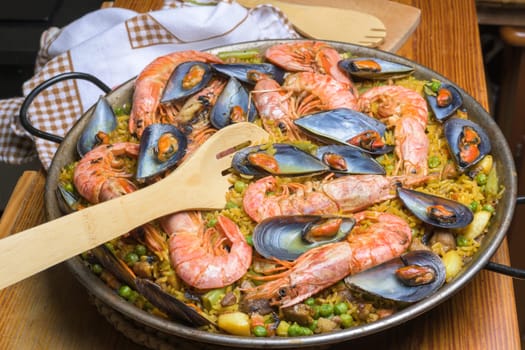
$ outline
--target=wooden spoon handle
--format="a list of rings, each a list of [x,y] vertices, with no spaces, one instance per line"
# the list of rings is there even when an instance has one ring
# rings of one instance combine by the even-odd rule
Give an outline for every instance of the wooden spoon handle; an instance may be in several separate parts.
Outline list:
[[[268,135],[264,130],[250,123],[237,123],[220,130],[208,140],[186,161],[173,172],[159,182],[134,192],[81,210],[0,240],[0,289],[128,232],[141,225],[164,215],[187,209],[223,208],[225,203],[225,193],[230,185],[227,178],[221,171],[230,168],[233,150],[226,156],[217,158],[217,153],[248,141],[259,142],[265,139]]]
[[[157,196],[158,203],[162,203],[168,199],[168,191],[158,191],[154,185],[139,191],[93,206],[10,236],[0,240],[0,289],[8,286],[27,277],[121,235],[150,220],[152,215],[151,210],[155,210],[154,216],[166,214],[157,208],[147,208],[142,205],[141,198],[149,196]],[[184,201],[179,201],[179,206],[183,209],[189,205]]]

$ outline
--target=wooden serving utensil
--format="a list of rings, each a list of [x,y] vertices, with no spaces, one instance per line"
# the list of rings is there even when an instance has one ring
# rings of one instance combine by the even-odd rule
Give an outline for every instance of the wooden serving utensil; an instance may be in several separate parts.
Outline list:
[[[145,223],[162,216],[179,211],[191,209],[222,209],[226,203],[225,194],[231,185],[223,171],[231,167],[231,160],[237,146],[250,142],[257,143],[266,140],[268,135],[263,129],[251,123],[237,123],[220,130],[198,148],[192,156],[174,171],[159,182],[134,192],[81,210],[7,237],[0,240],[0,289],[8,286],[34,274],[128,232]]]
[[[238,3],[247,8],[252,8],[264,4],[272,5],[280,9],[288,18],[299,33],[308,38],[339,41],[351,43],[371,47],[378,47],[384,42],[386,35],[386,27],[380,19],[370,14],[343,8],[338,8],[323,6],[298,4],[275,0],[237,0]]]

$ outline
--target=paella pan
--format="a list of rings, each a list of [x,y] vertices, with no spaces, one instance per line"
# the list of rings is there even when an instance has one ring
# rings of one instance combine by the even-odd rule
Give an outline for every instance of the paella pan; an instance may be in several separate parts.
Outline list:
[[[474,122],[472,128],[480,128],[477,133],[482,140],[488,139],[492,146],[491,150],[480,148],[482,154],[492,156],[494,161],[493,169],[497,174],[497,185],[490,200],[486,201],[481,205],[490,205],[483,210],[479,210],[471,207],[468,211],[455,214],[459,218],[464,219],[469,213],[484,212],[490,212],[490,225],[475,236],[484,237],[476,241],[476,245],[458,267],[456,272],[450,275],[447,282],[436,291],[429,295],[425,295],[422,299],[408,302],[401,307],[374,307],[374,311],[381,310],[375,313],[370,322],[359,322],[359,316],[351,316],[356,322],[350,326],[345,326],[345,317],[340,317],[345,312],[337,311],[336,326],[325,332],[318,332],[315,327],[301,327],[310,329],[312,333],[290,335],[288,331],[283,337],[275,336],[255,337],[252,330],[249,337],[228,334],[222,330],[211,332],[204,329],[198,329],[177,320],[163,318],[145,311],[129,303],[125,298],[117,297],[115,291],[111,288],[92,272],[92,266],[86,265],[86,259],[76,258],[68,262],[73,271],[90,292],[119,312],[143,324],[165,333],[210,343],[233,346],[280,347],[286,347],[293,346],[297,340],[296,336],[300,337],[301,342],[305,345],[329,344],[370,334],[396,325],[414,317],[432,308],[452,295],[471,279],[487,262],[503,238],[510,221],[513,209],[515,197],[515,186],[514,172],[510,167],[512,160],[505,142],[499,130],[490,117],[480,106],[459,88],[445,78],[415,63],[394,55],[374,50],[346,44],[330,42],[325,44],[338,51],[341,56],[348,59],[344,62],[350,62],[354,59],[363,57],[372,58],[379,63],[381,59],[393,64],[399,64],[403,67],[408,67],[410,71],[410,78],[389,75],[382,79],[380,83],[375,82],[369,83],[371,75],[361,76],[352,76],[356,81],[356,89],[362,89],[355,94],[366,95],[366,90],[375,88],[378,90],[385,85],[385,81],[403,81],[403,79],[414,79],[419,85],[420,96],[426,96],[424,89],[433,89],[436,94],[438,90],[432,87],[432,82],[438,82],[445,87],[452,86],[451,94],[458,94],[462,101],[461,107],[451,113],[461,117],[452,119],[469,120]],[[91,109],[71,131],[61,145],[49,173],[46,189],[46,201],[49,219],[63,215],[56,194],[59,184],[60,175],[67,166],[78,160],[77,149],[78,141],[86,127],[95,109]],[[372,157],[366,156],[368,170],[370,157],[374,160],[378,158],[382,169],[379,173],[372,176],[398,176],[406,171],[411,179],[417,176],[431,176],[432,170],[419,175],[420,169],[411,169],[408,163],[401,168],[395,164],[388,164],[388,154],[392,155],[395,151],[388,147],[396,144],[392,131],[379,129],[382,139],[386,140],[385,144],[380,144],[378,149],[387,149],[382,153]],[[295,42],[277,41],[248,43],[214,49],[209,52],[218,55],[225,52],[255,51],[264,52],[269,48],[282,44],[295,44]],[[107,100],[113,108],[131,104],[136,83],[134,79],[106,96]],[[414,198],[419,199],[420,190],[415,194],[404,188],[398,192],[393,190],[398,198],[393,200],[399,202],[395,205],[391,203],[392,198],[387,198],[388,202],[385,206],[384,200],[374,209],[388,213],[390,207],[401,206],[411,207]],[[299,133],[307,133],[317,125],[314,118],[325,118],[325,114],[314,111],[314,113],[306,113],[308,118],[300,118],[305,125],[297,127]],[[250,186],[264,179],[272,178],[276,176],[263,176],[250,173],[243,176],[238,175],[237,180],[232,182],[235,194],[235,186],[240,180],[244,185],[239,184],[236,186]],[[427,224],[422,224],[423,230],[419,232],[415,229],[410,229],[410,235],[414,235],[424,245],[433,245],[425,240],[434,234],[425,236]],[[252,233],[253,244],[255,248],[267,245],[266,234],[256,235]],[[266,146],[264,154],[274,156],[281,153],[279,146],[272,145],[271,147]],[[320,132],[313,131],[316,137],[311,138],[309,133],[307,137],[311,143],[329,144],[324,137],[319,141]],[[267,226],[259,226],[276,228],[289,227],[288,222],[281,221],[276,224],[270,220],[265,222]],[[456,241],[453,251],[456,251],[465,235],[456,233],[454,237]],[[289,319],[287,320],[280,314],[278,323],[292,325],[299,322]],[[443,219],[441,211],[433,217],[446,224],[457,219]],[[310,297],[315,297],[317,291],[299,301],[303,304],[311,303]],[[463,172],[476,166],[468,164],[462,169],[461,164],[457,169]],[[258,288],[257,284],[243,288],[259,292],[262,287]],[[365,68],[357,74],[370,74],[374,69]],[[372,103],[367,112],[372,115],[377,111]],[[292,132],[281,126],[275,133]],[[406,251],[409,246],[402,246],[396,256]],[[262,213],[257,210],[252,221],[264,219],[256,217]],[[335,108],[343,114],[347,113],[347,108],[340,108]],[[272,299],[272,295],[265,294],[260,299]],[[361,282],[345,281],[344,285],[357,284]],[[433,120],[434,125],[442,126],[442,121]],[[334,180],[322,180],[325,181],[336,181],[345,175],[337,175]],[[310,123],[305,123],[311,114],[314,121]],[[269,317],[262,320],[263,324],[272,324],[266,320],[273,318]],[[292,260],[295,258],[279,257],[278,260]],[[322,174],[334,173],[333,168],[327,172],[323,169]],[[395,188],[402,181],[396,177]],[[313,304],[322,304],[319,300],[314,298]],[[352,303],[343,303],[348,307],[355,307]],[[409,250],[420,251],[422,247],[417,247]],[[328,126],[337,123],[329,119]],[[255,208],[263,207],[264,202],[253,207]],[[446,271],[438,267],[437,271],[442,271],[446,276]],[[334,113],[329,113],[327,118],[333,118]],[[465,127],[461,121],[453,123],[459,123],[461,128]],[[477,182],[475,174],[469,176]],[[456,124],[448,124],[454,126],[452,130],[457,130]],[[373,161],[371,166],[375,168],[377,162]],[[347,143],[336,140],[339,145]],[[333,302],[332,307],[341,303]],[[484,163],[477,162],[475,165],[479,166]],[[356,218],[350,225],[354,227]],[[261,228],[259,231],[264,232],[269,231]],[[256,254],[261,255],[266,254],[261,251]],[[352,164],[361,162],[352,160]],[[445,256],[446,252],[441,252],[441,256]],[[395,309],[394,313],[390,313],[390,309]],[[207,289],[203,286],[196,289]],[[288,93],[292,94],[292,86]],[[462,236],[461,240],[457,240],[458,236]],[[340,277],[338,281],[342,281],[345,279]],[[366,107],[358,108],[365,111]],[[243,193],[244,189],[236,192]],[[437,230],[431,229],[432,234]],[[433,96],[432,91],[427,94]],[[417,212],[410,214],[416,216]],[[444,119],[451,118],[447,115]],[[287,184],[294,183],[290,180]],[[388,193],[393,193],[391,188]],[[247,177],[250,181],[244,181]],[[479,181],[487,181],[486,178]],[[442,246],[444,242],[438,242]],[[349,274],[345,272],[343,277]],[[320,297],[326,299],[326,295]],[[393,73],[399,74],[398,70]],[[367,154],[373,153],[368,150]],[[293,221],[292,226],[297,224]],[[312,177],[312,174],[305,177]],[[431,96],[429,101],[433,101]],[[428,101],[424,101],[426,106]],[[271,149],[270,153],[266,149]],[[470,218],[469,223],[474,218]],[[446,207],[450,208],[447,203]],[[389,140],[389,136],[393,138]],[[470,200],[467,204],[471,204]]]

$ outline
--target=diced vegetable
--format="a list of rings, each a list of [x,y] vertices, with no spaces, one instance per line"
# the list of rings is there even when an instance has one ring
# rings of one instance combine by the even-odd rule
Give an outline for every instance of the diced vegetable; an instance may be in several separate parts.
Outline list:
[[[488,225],[492,214],[488,211],[483,210],[474,213],[473,221],[464,229],[463,237],[464,235],[468,239],[475,239],[484,232]]]
[[[442,259],[445,266],[446,272],[446,281],[448,282],[454,278],[459,272],[463,266],[463,262],[461,257],[456,250],[451,250],[444,254]]]
[[[493,167],[488,174],[487,178],[487,182],[485,187],[485,191],[487,195],[496,196],[498,192],[498,182],[499,182],[496,169],[497,168]]]
[[[202,296],[202,300],[204,305],[208,310],[213,310],[214,306],[218,305],[224,296],[225,294],[225,290],[224,288],[220,288],[218,289],[214,289],[209,291]]]
[[[217,323],[220,328],[229,333],[234,335],[247,336],[251,336],[250,328],[250,324],[249,315],[242,312],[232,312],[218,315]]]
[[[288,334],[288,330],[290,326],[290,325],[288,322],[281,320],[278,325],[276,330],[276,334],[279,336],[287,336]]]

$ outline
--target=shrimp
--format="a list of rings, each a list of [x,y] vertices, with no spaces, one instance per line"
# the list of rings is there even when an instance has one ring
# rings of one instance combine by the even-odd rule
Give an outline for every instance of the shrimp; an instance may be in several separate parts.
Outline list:
[[[306,214],[322,214],[337,213],[339,209],[336,203],[322,192],[313,191],[311,187],[305,184],[295,183],[283,184],[279,185],[276,178],[272,176],[268,176],[248,185],[243,198],[243,206],[244,210],[254,221],[259,222],[268,217],[283,215]],[[272,196],[266,194],[270,192],[274,193]]]
[[[424,176],[348,175],[316,184],[310,183],[306,184],[296,183],[278,184],[277,179],[272,176],[265,177],[249,185],[245,192],[243,199],[243,209],[254,221],[259,222],[268,217],[280,215],[309,214],[334,214],[339,212],[348,213],[354,213],[377,203],[396,197],[396,187],[402,184],[407,187],[414,187],[431,179],[432,175]]]
[[[338,62],[342,59],[336,49],[325,43],[312,41],[303,41],[303,42],[274,45],[266,50],[265,57],[271,62],[291,72],[315,72],[329,75],[338,81],[346,85],[353,95],[357,97],[357,90],[348,75],[339,69]]]
[[[293,122],[296,117],[293,113],[289,99],[289,94],[282,89],[278,82],[267,75],[254,71],[249,73],[252,80],[256,82],[252,93],[254,104],[262,121],[264,129],[273,135],[277,137],[280,133],[284,134],[291,139],[296,140],[300,138],[300,132]]]
[[[222,60],[212,54],[191,50],[172,53],[159,57],[149,64],[138,76],[136,80],[131,113],[129,123],[129,131],[133,134],[140,138],[145,128],[149,125],[155,123],[157,110],[162,93],[171,74],[176,67],[180,64],[187,61],[197,61],[217,63],[222,63]]]
[[[295,305],[322,290],[336,283],[351,274],[355,274],[399,256],[407,250],[412,238],[411,228],[405,220],[393,214],[370,211],[355,213],[356,225],[345,241],[325,245],[309,250],[292,263],[291,268],[275,275],[266,276],[271,281],[256,287],[245,290],[247,299],[269,299],[283,308]]]
[[[357,98],[347,87],[344,83],[342,83],[328,75],[311,72],[299,72],[287,76],[282,86],[285,91],[295,93],[296,98],[295,109],[296,113],[300,116],[320,111],[341,108],[357,109]]]
[[[394,176],[372,175],[351,175],[334,179],[323,183],[321,186],[323,193],[336,203],[343,213],[353,213],[364,209],[374,204],[397,197],[396,188],[401,185],[405,187],[414,187],[424,183],[433,178],[433,175],[406,175]]]
[[[125,167],[123,156],[127,156],[135,158],[139,155],[139,145],[134,143],[124,142],[113,144],[103,144],[93,149],[84,156],[78,163],[75,169],[73,177],[75,187],[81,196],[93,204],[108,200],[136,190],[136,186],[129,180],[133,175]]]
[[[239,229],[233,221],[224,216],[218,216],[216,227],[206,228],[201,213],[197,211],[181,212],[162,218],[161,225],[170,237],[168,242],[171,261],[178,276],[188,284],[199,289],[220,288],[231,284],[239,279],[247,272],[252,260],[252,249]]]
[[[428,172],[428,159],[429,141],[425,131],[428,119],[428,110],[427,103],[423,97],[417,92],[411,89],[395,85],[387,85],[372,88],[361,95],[358,102],[358,106],[361,111],[371,114],[380,119],[386,118],[387,124],[394,125],[395,149],[396,155],[400,161],[395,171],[396,174],[399,173],[402,166],[405,175],[416,174],[426,175]],[[377,103],[377,109],[372,106]],[[375,116],[372,110],[377,110]]]

